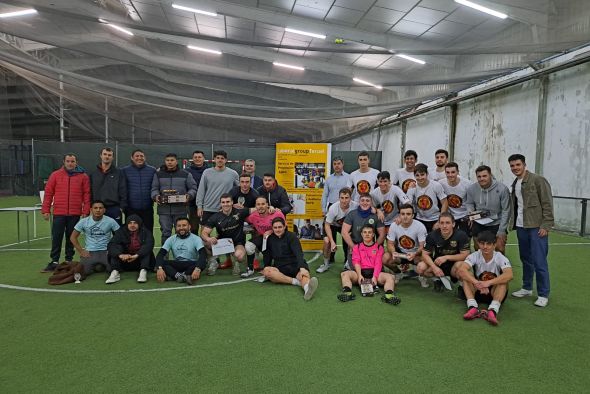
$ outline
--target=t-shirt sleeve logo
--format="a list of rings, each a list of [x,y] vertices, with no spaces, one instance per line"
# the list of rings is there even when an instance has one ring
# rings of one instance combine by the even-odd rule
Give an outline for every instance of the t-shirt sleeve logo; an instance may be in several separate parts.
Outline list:
[[[411,187],[412,187],[416,185],[416,181],[413,179],[409,178],[409,179],[404,180],[402,184],[402,189],[405,194]]]
[[[389,214],[393,212],[394,208],[394,205],[392,201],[386,200],[382,203],[382,207],[385,214]]]
[[[371,189],[371,187],[368,181],[364,180],[362,180],[358,182],[356,186],[358,193],[362,194],[367,193],[369,193]]]
[[[447,196],[447,199],[449,207],[454,208],[459,208],[461,207],[463,202],[462,198],[457,195],[453,194],[451,194]]]
[[[406,235],[402,235],[399,239],[399,244],[402,248],[407,249],[413,249],[415,246],[415,241],[410,237]]]
[[[369,224],[372,225],[376,222],[375,221],[373,218],[370,218],[368,221]]]
[[[429,196],[425,195],[420,195],[422,196],[419,196],[416,203],[418,208],[419,209],[423,210],[427,210],[431,209],[433,205],[433,201],[432,200]]]

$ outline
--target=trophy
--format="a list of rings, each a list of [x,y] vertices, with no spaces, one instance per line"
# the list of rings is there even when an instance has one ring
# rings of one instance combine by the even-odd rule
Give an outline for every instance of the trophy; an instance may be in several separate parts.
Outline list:
[[[187,199],[185,194],[179,194],[177,190],[173,189],[167,189],[162,191],[161,196],[162,194],[162,202],[167,204],[174,203],[186,203]]]
[[[472,221],[488,217],[490,214],[491,213],[487,210],[477,210],[468,214],[470,220]]]
[[[365,297],[369,296],[373,296],[374,292],[374,291],[371,279],[363,279],[360,284],[361,292],[362,296]]]
[[[74,274],[75,284],[80,284],[81,282],[81,275],[80,273],[76,273]]]

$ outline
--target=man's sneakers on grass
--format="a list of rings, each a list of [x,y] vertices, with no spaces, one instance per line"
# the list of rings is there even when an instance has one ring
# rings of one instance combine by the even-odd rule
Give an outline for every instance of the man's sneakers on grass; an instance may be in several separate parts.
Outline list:
[[[533,292],[531,291],[533,290],[520,289],[520,290],[513,292],[512,295],[513,297],[522,298],[527,296],[531,296]]]
[[[388,304],[395,305],[397,305],[401,303],[401,299],[399,298],[395,292],[386,292],[386,293],[382,295],[381,300],[382,301]]]
[[[463,316],[464,320],[472,320],[480,317],[480,311],[477,307],[471,306]]]
[[[343,292],[337,295],[337,299],[342,302],[347,302],[352,301],[356,299],[356,296],[351,292],[347,291],[343,291]]]
[[[39,272],[43,273],[50,273],[54,271],[58,265],[58,262],[49,262],[46,267]]]
[[[255,273],[255,271],[248,268],[246,272],[240,274],[240,277],[243,278],[247,278],[251,276]]]
[[[481,317],[489,323],[494,326],[497,326],[499,323],[496,316],[497,312],[493,309],[488,309],[490,310],[482,310],[480,314],[480,318]]]
[[[318,280],[316,277],[312,277],[307,284],[304,289],[304,300],[308,301],[309,300],[311,299],[318,286]]]
[[[137,281],[139,283],[146,283],[147,281],[147,270],[145,269],[141,269],[138,276]]]
[[[429,286],[429,284],[427,278],[423,276],[418,276],[418,279],[422,288],[428,288]]]
[[[546,297],[542,297],[540,295],[534,303],[535,306],[540,307],[546,307],[548,303],[548,298]]]
[[[323,264],[319,266],[316,270],[317,273],[323,273],[329,270],[329,269],[331,265],[330,263],[326,263],[324,262]]]
[[[187,275],[183,273],[178,273],[176,277],[177,282],[180,283],[186,283],[190,286],[193,285],[192,275]]]
[[[109,277],[105,282],[107,284],[112,284],[117,282],[120,281],[120,275],[119,271],[115,270],[112,270]]]

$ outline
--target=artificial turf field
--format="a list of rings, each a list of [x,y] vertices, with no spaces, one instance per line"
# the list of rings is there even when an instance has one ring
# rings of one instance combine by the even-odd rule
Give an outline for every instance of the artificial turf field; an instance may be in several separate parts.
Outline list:
[[[550,260],[552,291],[549,306],[543,310],[532,305],[535,298],[517,299],[510,297],[499,313],[500,326],[492,327],[482,319],[466,322],[461,318],[466,306],[450,292],[439,294],[421,288],[416,280],[402,280],[397,289],[402,301],[398,307],[381,303],[378,296],[341,304],[336,298],[340,285],[337,267],[319,276],[320,285],[312,301],[304,302],[299,287],[236,280],[228,269],[198,281],[198,286],[225,282],[225,286],[189,287],[173,283],[158,284],[152,274],[147,284],[136,284],[136,273],[123,273],[121,283],[105,286],[106,274],[95,274],[79,285],[48,286],[48,274],[38,273],[48,262],[49,238],[39,239],[29,244],[9,245],[16,242],[15,213],[3,212],[0,218],[0,284],[37,289],[68,290],[105,290],[171,289],[167,291],[103,293],[64,293],[40,292],[0,287],[0,393],[33,392],[53,393],[114,392],[447,392],[572,393],[589,391],[590,315],[588,286],[590,274],[586,267],[590,258],[590,240],[552,232],[550,240]],[[506,252],[516,272],[510,290],[520,289],[521,266],[513,234]],[[0,207],[34,205],[36,198],[0,198]],[[38,238],[48,237],[50,225],[38,219]],[[317,258],[310,265],[314,271],[322,258]],[[24,218],[21,222],[21,235],[25,236]]]

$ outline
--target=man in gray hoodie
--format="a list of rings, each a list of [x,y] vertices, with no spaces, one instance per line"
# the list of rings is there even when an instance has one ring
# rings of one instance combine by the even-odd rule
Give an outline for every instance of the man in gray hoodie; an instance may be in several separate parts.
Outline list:
[[[486,165],[480,165],[476,170],[477,183],[470,185],[467,189],[465,205],[468,212],[481,211],[485,212],[483,220],[483,224],[477,221],[471,221],[472,236],[475,240],[478,234],[483,231],[490,231],[497,236],[496,246],[496,250],[504,254],[507,236],[507,229],[511,211],[510,196],[508,187],[501,183],[496,181],[492,174],[490,167]]]

